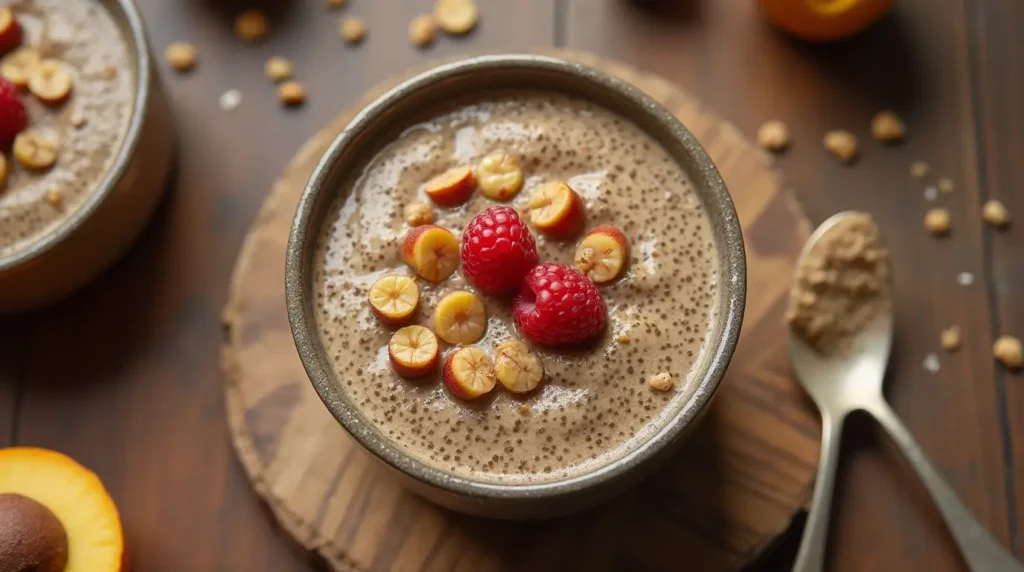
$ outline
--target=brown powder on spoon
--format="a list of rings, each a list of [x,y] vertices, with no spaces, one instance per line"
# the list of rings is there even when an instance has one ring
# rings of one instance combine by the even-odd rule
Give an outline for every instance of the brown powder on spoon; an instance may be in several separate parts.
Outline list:
[[[833,355],[848,348],[850,340],[888,303],[887,288],[888,274],[887,251],[880,243],[878,229],[870,215],[866,213],[857,213],[845,218],[828,230],[801,261],[792,287],[787,317],[790,327],[821,355]]]

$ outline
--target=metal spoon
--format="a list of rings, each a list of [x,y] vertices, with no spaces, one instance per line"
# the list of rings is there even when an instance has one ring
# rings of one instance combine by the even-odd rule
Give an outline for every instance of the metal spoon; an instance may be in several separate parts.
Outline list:
[[[850,351],[838,356],[822,357],[790,329],[788,345],[792,366],[799,380],[820,410],[822,419],[821,461],[806,525],[793,572],[814,572],[822,570],[842,427],[845,419],[852,412],[859,410],[869,413],[885,428],[921,478],[943,517],[970,570],[977,572],[1024,572],[1024,567],[987,531],[978,523],[953,490],[934,468],[902,422],[883,397],[882,385],[893,337],[893,318],[891,306],[877,314],[852,340]],[[811,235],[800,256],[799,266],[812,248],[834,225],[855,213],[841,212],[828,219]]]

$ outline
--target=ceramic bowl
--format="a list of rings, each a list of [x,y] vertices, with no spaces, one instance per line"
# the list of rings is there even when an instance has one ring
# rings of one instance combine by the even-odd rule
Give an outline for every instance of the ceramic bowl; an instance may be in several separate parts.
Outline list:
[[[156,65],[139,12],[132,0],[99,0],[99,4],[110,14],[128,43],[134,83],[133,109],[121,147],[107,172],[84,202],[55,229],[28,246],[0,258],[0,314],[27,310],[47,304],[76,290],[98,275],[118,258],[134,240],[150,218],[162,193],[171,163],[174,138],[170,108],[157,72]]]
[[[367,450],[397,474],[407,487],[438,504],[464,513],[500,518],[534,518],[563,514],[596,504],[627,488],[648,474],[676,450],[707,409],[730,361],[740,331],[745,299],[745,256],[740,227],[731,198],[715,166],[692,134],[669,111],[631,85],[578,63],[538,55],[502,55],[478,57],[436,67],[395,87],[362,110],[333,142],[309,179],[295,216],[287,252],[286,281],[288,315],[298,352],[312,384],[333,416]],[[366,419],[349,400],[332,370],[319,337],[312,302],[312,269],[315,242],[330,204],[337,198],[347,175],[360,172],[368,159],[423,113],[460,95],[510,89],[552,91],[585,98],[635,122],[665,147],[689,176],[710,217],[720,258],[720,319],[709,334],[710,349],[705,360],[695,365],[698,371],[688,399],[680,400],[669,422],[645,442],[618,459],[588,473],[558,481],[524,485],[506,485],[470,480],[428,465],[404,453]]]

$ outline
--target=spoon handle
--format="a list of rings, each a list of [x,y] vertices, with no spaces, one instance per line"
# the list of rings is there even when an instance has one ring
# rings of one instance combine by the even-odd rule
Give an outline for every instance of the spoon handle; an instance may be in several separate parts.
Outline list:
[[[793,572],[819,572],[823,570],[826,545],[836,471],[839,457],[840,442],[845,415],[834,416],[822,409],[822,422],[821,459],[816,477],[815,486],[802,539],[794,566]]]
[[[889,433],[916,471],[930,493],[944,519],[970,570],[974,572],[1024,572],[1024,566],[1018,561],[976,520],[951,487],[927,459],[921,449],[903,423],[884,399],[879,399],[867,409]]]

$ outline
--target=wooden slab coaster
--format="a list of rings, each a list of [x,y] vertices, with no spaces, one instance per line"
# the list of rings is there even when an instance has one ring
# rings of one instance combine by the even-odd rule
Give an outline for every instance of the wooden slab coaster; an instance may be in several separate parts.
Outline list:
[[[400,488],[380,465],[341,429],[314,393],[296,354],[285,315],[283,271],[287,235],[298,198],[312,169],[330,142],[357,110],[399,80],[377,87],[304,144],[274,187],[248,236],[236,268],[229,302],[223,314],[228,335],[223,353],[229,423],[234,444],[254,486],[287,533],[338,571],[417,570],[696,570],[739,570],[784,531],[809,494],[818,459],[819,422],[790,375],[784,345],[783,314],[790,273],[799,249],[809,233],[809,225],[771,166],[771,159],[756,148],[734,126],[701,108],[696,100],[665,80],[589,54],[558,52],[631,81],[672,110],[696,135],[719,167],[735,201],[745,234],[749,272],[746,317],[738,350],[713,407],[684,450],[649,481],[617,500],[582,514],[552,521],[510,523],[471,518],[445,511]]]

